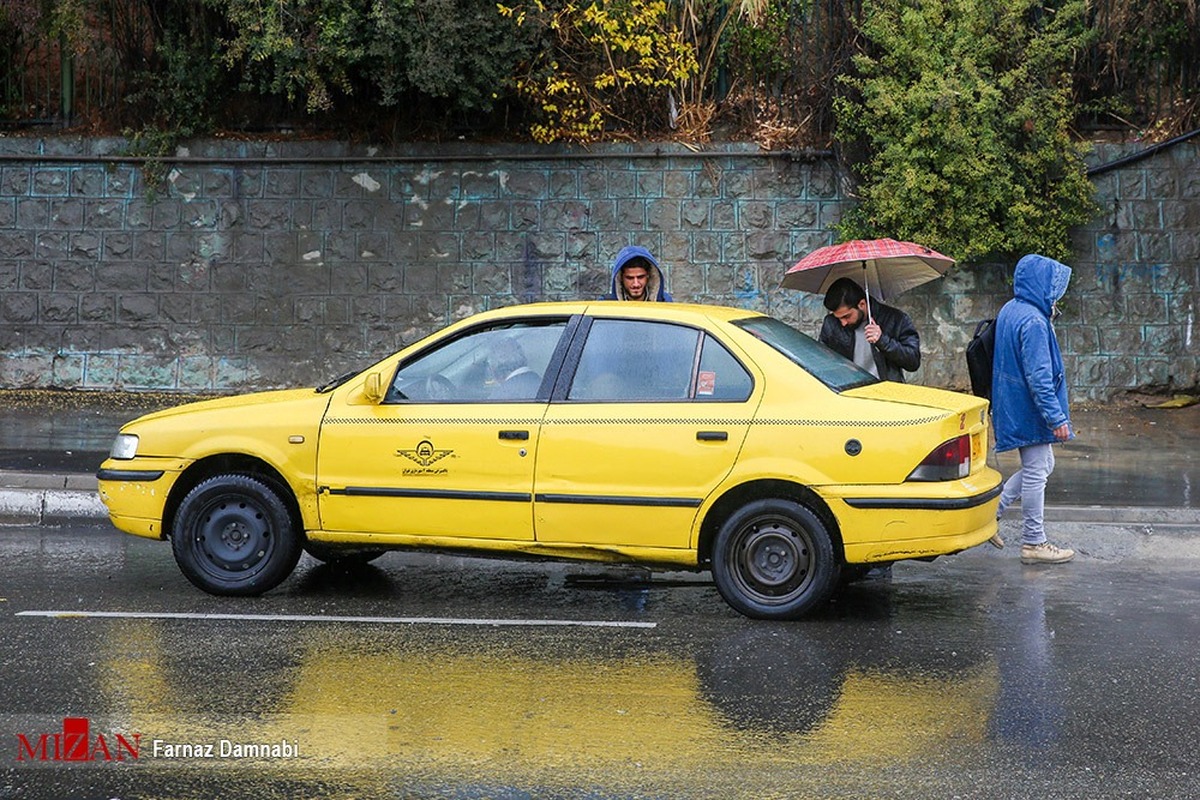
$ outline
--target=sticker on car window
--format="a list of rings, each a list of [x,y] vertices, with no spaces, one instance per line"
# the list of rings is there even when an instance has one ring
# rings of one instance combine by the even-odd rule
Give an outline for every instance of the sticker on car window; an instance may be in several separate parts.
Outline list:
[[[697,395],[705,395],[710,396],[714,394],[715,390],[716,374],[712,371],[702,371],[698,372],[697,387],[696,391]]]

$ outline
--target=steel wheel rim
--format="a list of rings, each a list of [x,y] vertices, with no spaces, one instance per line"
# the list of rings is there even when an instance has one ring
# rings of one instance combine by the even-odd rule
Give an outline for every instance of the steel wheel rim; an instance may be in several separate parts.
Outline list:
[[[274,534],[267,511],[258,503],[240,495],[217,497],[205,505],[190,536],[190,546],[197,558],[198,565],[211,575],[222,578],[243,578],[251,577],[264,569],[275,550],[277,538]]]
[[[774,605],[784,604],[803,594],[812,582],[812,544],[806,531],[785,520],[773,517],[753,521],[744,526],[735,538],[732,549],[733,578],[745,593],[752,596],[760,603]]]

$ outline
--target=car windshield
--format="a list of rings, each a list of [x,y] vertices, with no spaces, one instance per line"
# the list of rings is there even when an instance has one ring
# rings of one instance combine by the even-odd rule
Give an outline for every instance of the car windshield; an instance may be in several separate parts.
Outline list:
[[[811,374],[832,390],[838,392],[878,382],[877,378],[826,346],[783,322],[769,317],[753,317],[737,321],[733,323],[773,348]]]

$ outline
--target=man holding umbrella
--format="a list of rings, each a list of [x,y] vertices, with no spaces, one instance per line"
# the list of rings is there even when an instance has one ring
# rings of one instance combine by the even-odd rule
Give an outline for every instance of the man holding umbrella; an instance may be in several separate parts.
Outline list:
[[[941,277],[956,261],[921,244],[886,239],[855,240],[820,248],[808,254],[787,271],[782,282],[783,287],[824,294],[824,304],[829,313],[824,321],[819,340],[881,379],[904,383],[903,371],[914,371],[920,366],[920,341],[915,327],[907,314],[884,303],[916,286]]]
[[[882,380],[904,382],[903,371],[915,371],[920,365],[921,357],[919,335],[908,314],[876,300],[869,300],[866,293],[860,285],[848,277],[839,277],[832,283],[825,295],[824,306],[829,312],[824,320],[818,340]]]

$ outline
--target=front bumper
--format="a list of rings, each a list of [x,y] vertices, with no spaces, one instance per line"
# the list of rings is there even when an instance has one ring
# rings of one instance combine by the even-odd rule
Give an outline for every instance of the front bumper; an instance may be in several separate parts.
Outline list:
[[[113,525],[124,532],[147,538],[162,539],[167,535],[162,521],[171,489],[187,464],[177,459],[139,458],[128,461],[109,459],[103,463],[97,473],[99,496],[107,508]]]

